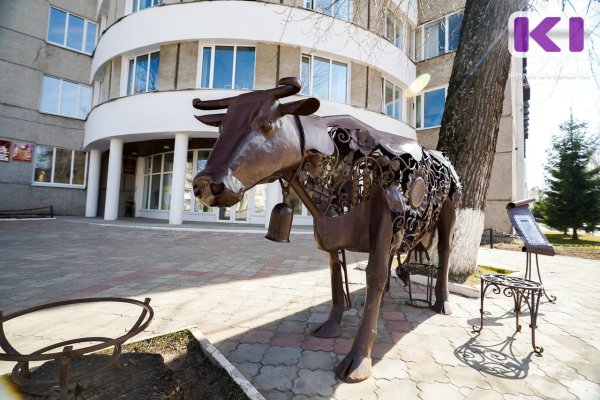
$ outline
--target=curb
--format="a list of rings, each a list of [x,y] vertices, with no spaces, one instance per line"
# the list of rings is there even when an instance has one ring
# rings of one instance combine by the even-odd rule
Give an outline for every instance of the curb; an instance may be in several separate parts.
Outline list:
[[[198,341],[200,344],[206,356],[216,365],[224,369],[235,382],[240,387],[250,400],[266,400],[249,381],[219,352],[217,348],[210,343],[199,329],[195,326],[187,328]]]

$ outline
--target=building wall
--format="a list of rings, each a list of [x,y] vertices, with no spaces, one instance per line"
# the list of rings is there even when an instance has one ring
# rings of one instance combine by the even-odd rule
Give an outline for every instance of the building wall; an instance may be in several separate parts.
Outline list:
[[[418,0],[418,23],[419,25],[442,17],[449,14],[459,11],[465,7],[465,0],[447,0],[443,1],[437,0]]]
[[[76,119],[42,113],[39,111],[43,76],[45,74],[81,83],[88,84],[91,65],[91,56],[47,43],[46,39],[50,6],[54,6],[91,20],[95,20],[96,1],[42,0],[16,1],[1,0],[0,5],[0,88],[0,139],[80,150],[82,146],[84,133],[84,121]],[[0,210],[10,210],[53,205],[57,214],[82,215],[85,207],[85,189],[32,186],[34,163],[12,161],[0,163]]]

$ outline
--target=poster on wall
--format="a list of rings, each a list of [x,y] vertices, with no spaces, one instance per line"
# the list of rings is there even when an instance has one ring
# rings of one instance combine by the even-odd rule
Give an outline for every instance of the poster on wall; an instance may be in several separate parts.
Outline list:
[[[13,147],[12,160],[14,161],[18,161],[31,162],[32,158],[32,144],[28,143],[19,142],[15,142]]]
[[[0,161],[8,162],[9,161],[10,149],[11,142],[6,140],[0,140]]]

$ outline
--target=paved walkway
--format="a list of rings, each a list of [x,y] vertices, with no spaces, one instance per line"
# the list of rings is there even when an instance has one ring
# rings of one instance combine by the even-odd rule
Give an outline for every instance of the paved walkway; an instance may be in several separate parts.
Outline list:
[[[562,399],[600,399],[600,262],[566,257],[541,257],[543,277],[548,292],[559,297],[555,305],[545,302],[540,306],[537,341],[545,349],[541,357],[532,353],[527,312],[523,318],[523,331],[515,334],[511,300],[497,294],[486,300],[486,328],[479,334],[471,333],[471,326],[479,321],[479,300],[453,295],[454,312],[450,317],[406,305],[407,292],[395,278],[382,308],[374,351],[373,378],[354,385],[338,382],[332,369],[348,350],[360,319],[360,307],[365,295],[364,272],[350,266],[350,285],[355,308],[345,313],[342,338],[318,339],[308,333],[327,316],[330,299],[329,274],[325,254],[315,249],[313,239],[305,230],[293,235],[291,245],[275,244],[264,239],[264,228],[254,226],[250,232],[204,230],[203,225],[191,224],[179,229],[133,221],[105,225],[99,220],[63,218],[41,221],[0,221],[0,309],[6,313],[45,302],[88,296],[123,296],[141,299],[149,296],[156,315],[146,334],[164,333],[196,324],[221,351],[268,399],[463,399],[512,399],[535,398]],[[8,322],[5,327],[12,342],[24,351],[77,336],[117,335],[134,317],[136,310],[126,308],[73,307],[59,311],[47,312]],[[481,248],[479,263],[523,269],[525,255],[521,253]],[[365,260],[364,254],[349,254],[350,264]],[[13,366],[0,362],[0,372],[6,372]]]

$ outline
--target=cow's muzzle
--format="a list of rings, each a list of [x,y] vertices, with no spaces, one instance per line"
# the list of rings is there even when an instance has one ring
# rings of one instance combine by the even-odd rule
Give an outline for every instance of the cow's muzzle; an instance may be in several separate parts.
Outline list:
[[[193,181],[193,187],[194,195],[200,199],[205,204],[209,206],[220,207],[231,207],[243,199],[244,187],[240,181],[232,175],[230,171],[207,171],[205,170],[196,175]]]

